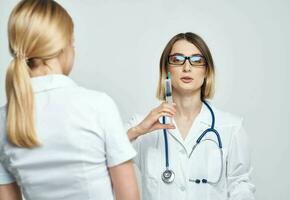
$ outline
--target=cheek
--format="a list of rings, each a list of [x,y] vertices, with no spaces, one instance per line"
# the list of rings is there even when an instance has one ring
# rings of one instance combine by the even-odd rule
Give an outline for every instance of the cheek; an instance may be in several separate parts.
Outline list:
[[[201,88],[205,80],[206,75],[205,72],[199,71],[201,72],[196,73],[194,77],[195,81],[195,87],[197,88]]]
[[[170,68],[169,71],[171,75],[171,82],[173,87],[177,85],[179,81],[180,73],[180,71],[176,68]]]
[[[195,80],[197,80],[203,83],[204,80],[206,76],[206,70],[204,69],[199,69],[201,70],[196,70],[196,74],[195,72],[194,75]]]

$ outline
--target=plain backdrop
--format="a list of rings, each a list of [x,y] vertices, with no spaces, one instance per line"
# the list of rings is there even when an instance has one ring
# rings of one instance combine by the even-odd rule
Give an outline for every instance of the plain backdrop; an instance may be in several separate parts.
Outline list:
[[[283,200],[289,199],[290,139],[289,122],[290,100],[288,78],[290,74],[290,50],[290,2],[278,0],[220,0],[212,1],[206,0],[200,1],[190,0],[142,0],[63,0],[59,2],[67,9],[73,18],[75,25],[76,60],[71,76],[79,84],[89,88],[106,92],[117,102],[124,122],[135,113],[146,113],[159,103],[155,97],[158,75],[159,59],[163,49],[169,39],[177,33],[190,31],[198,34],[204,38],[212,52],[217,71],[216,94],[213,102],[217,107],[244,117],[246,129],[249,135],[252,149],[252,160],[254,168],[253,179],[257,190],[256,195],[257,199],[268,200],[278,199]],[[7,32],[7,23],[9,14],[17,1],[13,0],[0,0],[0,106],[6,103],[4,86],[6,70],[11,59],[8,51]]]

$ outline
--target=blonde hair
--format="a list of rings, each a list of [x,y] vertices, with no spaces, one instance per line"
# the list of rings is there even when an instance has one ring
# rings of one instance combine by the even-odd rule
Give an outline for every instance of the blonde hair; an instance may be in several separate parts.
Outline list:
[[[179,40],[185,40],[193,44],[199,49],[206,60],[206,77],[203,84],[201,88],[201,100],[208,99],[212,98],[214,94],[215,74],[215,68],[213,60],[210,51],[208,47],[202,38],[196,34],[189,32],[185,33],[180,33],[174,36],[167,44],[164,49],[160,59],[159,74],[159,80],[157,89],[156,96],[159,100],[165,100],[164,81],[165,80],[167,75],[168,61],[168,56],[170,55],[173,45]]]
[[[70,43],[73,33],[73,22],[66,10],[53,0],[21,0],[16,6],[10,15],[8,26],[8,30],[9,46],[10,52],[14,58],[11,62],[8,68],[6,76],[7,115],[6,128],[9,141],[16,146],[30,148],[41,146],[37,136],[35,126],[34,96],[30,80],[30,70],[29,62],[35,59],[44,60],[58,56]]]

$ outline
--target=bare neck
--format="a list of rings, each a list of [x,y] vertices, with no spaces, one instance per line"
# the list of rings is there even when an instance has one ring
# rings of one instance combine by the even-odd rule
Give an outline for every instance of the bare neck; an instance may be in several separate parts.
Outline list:
[[[200,97],[200,92],[196,93],[197,94],[182,95],[173,92],[173,99],[174,101],[177,105],[177,110],[176,117],[191,118],[195,113],[199,113],[201,109],[202,105],[201,96]]]
[[[182,94],[182,95],[173,92],[173,100],[176,104],[176,109],[177,111],[175,117],[176,124],[181,135],[184,140],[188,134],[191,127],[196,117],[200,112],[201,111],[202,103],[200,96],[200,91],[195,94],[186,95]]]
[[[47,60],[45,63],[41,62],[37,62],[33,63],[31,67],[30,68],[30,75],[31,77],[42,76],[52,74],[63,74],[63,71],[61,66],[58,60],[56,59],[49,59],[51,60]]]

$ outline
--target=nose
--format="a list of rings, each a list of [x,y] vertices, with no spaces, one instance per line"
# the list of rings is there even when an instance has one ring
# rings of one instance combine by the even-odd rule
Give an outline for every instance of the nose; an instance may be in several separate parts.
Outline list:
[[[190,72],[191,70],[191,65],[189,61],[190,60],[186,60],[183,66],[183,71],[186,72]]]

